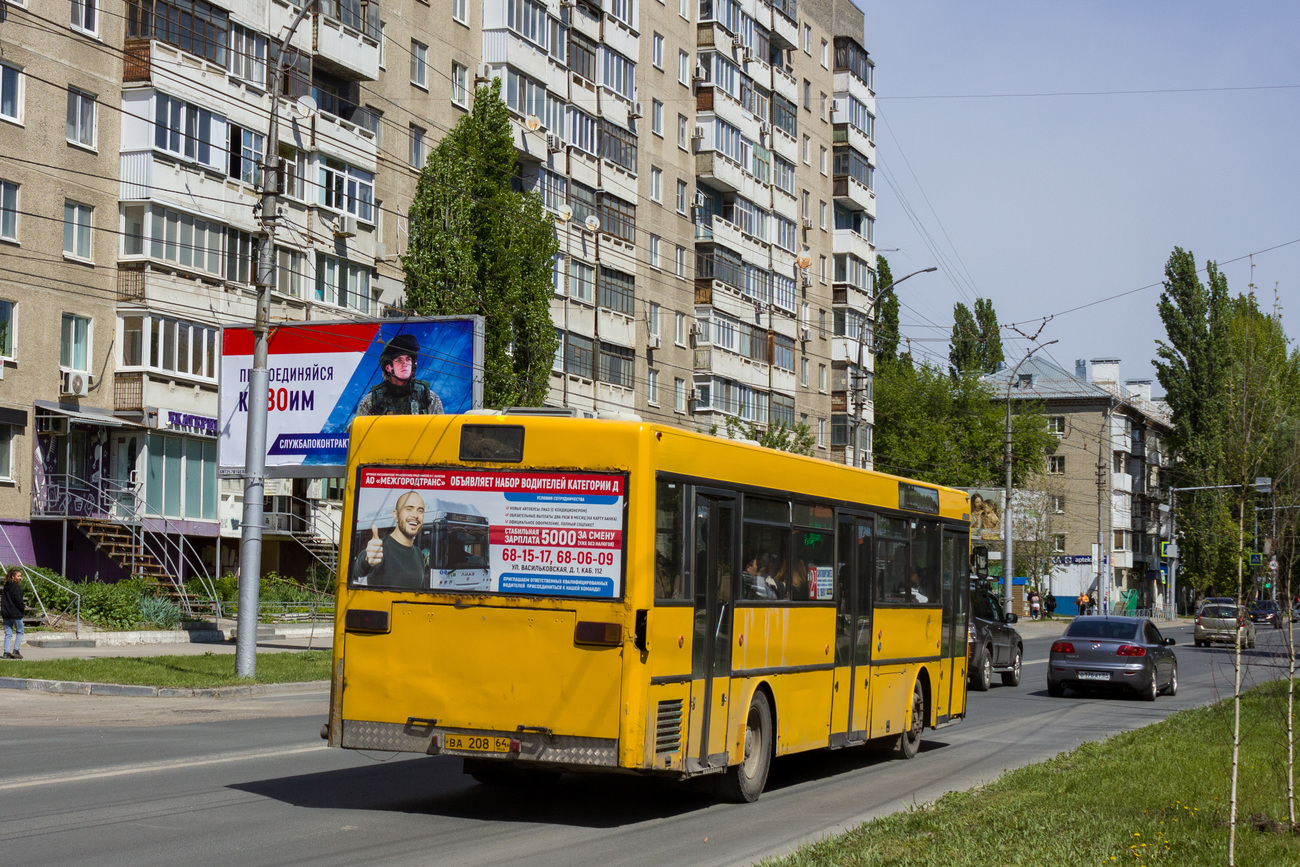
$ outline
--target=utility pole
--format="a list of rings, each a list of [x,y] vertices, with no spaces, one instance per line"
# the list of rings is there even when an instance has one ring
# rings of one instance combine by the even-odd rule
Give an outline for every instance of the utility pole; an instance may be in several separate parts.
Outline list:
[[[279,104],[288,45],[301,22],[314,7],[314,0],[305,0],[280,42],[274,58],[270,90],[270,116],[260,181],[262,188],[258,217],[262,228],[256,273],[257,305],[254,329],[254,361],[248,377],[249,401],[240,560],[239,600],[236,654],[236,676],[250,679],[255,677],[262,545],[269,374],[268,370],[270,298],[275,266],[275,237],[278,220],[278,187],[280,175],[279,140]]]
[[[906,280],[919,274],[937,271],[937,266],[931,266],[914,272],[894,280],[877,290],[864,312],[864,320],[858,330],[857,363],[850,386],[854,401],[850,437],[854,458],[854,466],[863,467],[863,461],[859,449],[859,431],[862,420],[864,400],[861,393],[865,390],[864,361],[864,338],[867,325],[878,302],[883,298],[884,294]]]
[[[1003,604],[1005,613],[1011,613],[1013,605],[1012,587],[1014,576],[1013,543],[1012,473],[1013,451],[1012,430],[1011,389],[1018,386],[1017,374],[1021,366],[1038,350],[1059,342],[1057,339],[1033,347],[1012,370],[1008,380],[1006,391],[1006,418],[1004,448],[1005,482],[1005,499],[1003,513],[1004,544],[1003,557],[1004,597]]]
[[[1098,449],[1097,477],[1098,493],[1098,509],[1097,513],[1098,527],[1097,562],[1096,561],[1097,585],[1096,602],[1101,613],[1106,613],[1100,607],[1106,584],[1106,561],[1108,560],[1106,542],[1106,522],[1103,509],[1108,498],[1108,465],[1105,451],[1110,435],[1110,409],[1109,404],[1104,411]]]

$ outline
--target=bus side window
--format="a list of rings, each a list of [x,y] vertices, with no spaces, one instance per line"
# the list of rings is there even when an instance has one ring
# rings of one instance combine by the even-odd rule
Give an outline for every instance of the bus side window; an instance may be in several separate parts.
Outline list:
[[[683,574],[683,558],[685,554],[684,523],[684,484],[658,479],[656,486],[654,573],[655,595],[656,600],[690,600],[690,592]]]

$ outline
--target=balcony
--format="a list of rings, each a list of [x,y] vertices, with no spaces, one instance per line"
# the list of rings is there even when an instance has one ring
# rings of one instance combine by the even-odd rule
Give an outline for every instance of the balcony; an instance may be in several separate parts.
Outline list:
[[[745,174],[738,164],[716,151],[706,151],[696,154],[695,160],[696,164],[695,171],[698,179],[707,182],[710,186],[725,192],[734,192],[742,190]]]
[[[1112,491],[1117,492],[1132,493],[1133,486],[1132,481],[1132,476],[1127,473],[1111,473],[1111,487]]]
[[[875,152],[874,142],[858,128],[846,122],[833,124],[833,143],[838,144],[847,144],[870,159],[874,156]]]
[[[850,253],[863,260],[869,262],[875,261],[876,252],[873,244],[861,235],[849,229],[836,229],[833,233],[833,252],[838,253]]]
[[[315,54],[313,62],[352,79],[376,81],[379,73],[379,8],[377,3],[363,4],[346,0],[322,0],[319,11],[313,15]]]
[[[850,175],[835,175],[833,181],[833,194],[838,204],[844,205],[854,210],[869,211],[874,212],[875,194],[856,178]]]

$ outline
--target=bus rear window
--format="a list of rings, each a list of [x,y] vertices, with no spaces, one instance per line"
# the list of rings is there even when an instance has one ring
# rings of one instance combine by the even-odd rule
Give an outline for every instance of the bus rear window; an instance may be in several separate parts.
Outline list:
[[[468,468],[369,467],[359,470],[351,542],[349,586],[391,590],[477,592],[515,595],[620,598],[622,593],[626,477],[622,474],[486,470]]]
[[[475,425],[467,424],[462,426],[459,459],[463,461],[514,463],[523,462],[524,427],[515,425]]]

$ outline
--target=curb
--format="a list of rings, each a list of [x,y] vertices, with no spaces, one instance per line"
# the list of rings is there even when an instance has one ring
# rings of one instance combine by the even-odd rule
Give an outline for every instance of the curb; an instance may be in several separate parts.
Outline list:
[[[10,677],[0,677],[0,689],[11,689],[54,694],[168,698],[220,698],[257,695],[286,694],[327,687],[330,681],[300,682],[277,684],[256,684],[206,688],[169,688],[148,686],[82,682],[72,682]]]
[[[45,642],[82,641],[93,641],[95,646],[115,646],[169,644],[225,643],[235,641],[238,629],[234,627],[188,630],[152,630],[84,632],[79,640],[74,632],[28,632],[24,643],[44,647],[64,646]],[[314,629],[309,625],[291,624],[259,625],[258,640],[288,639],[316,637],[333,639],[335,625],[331,622],[327,624],[316,624]]]

